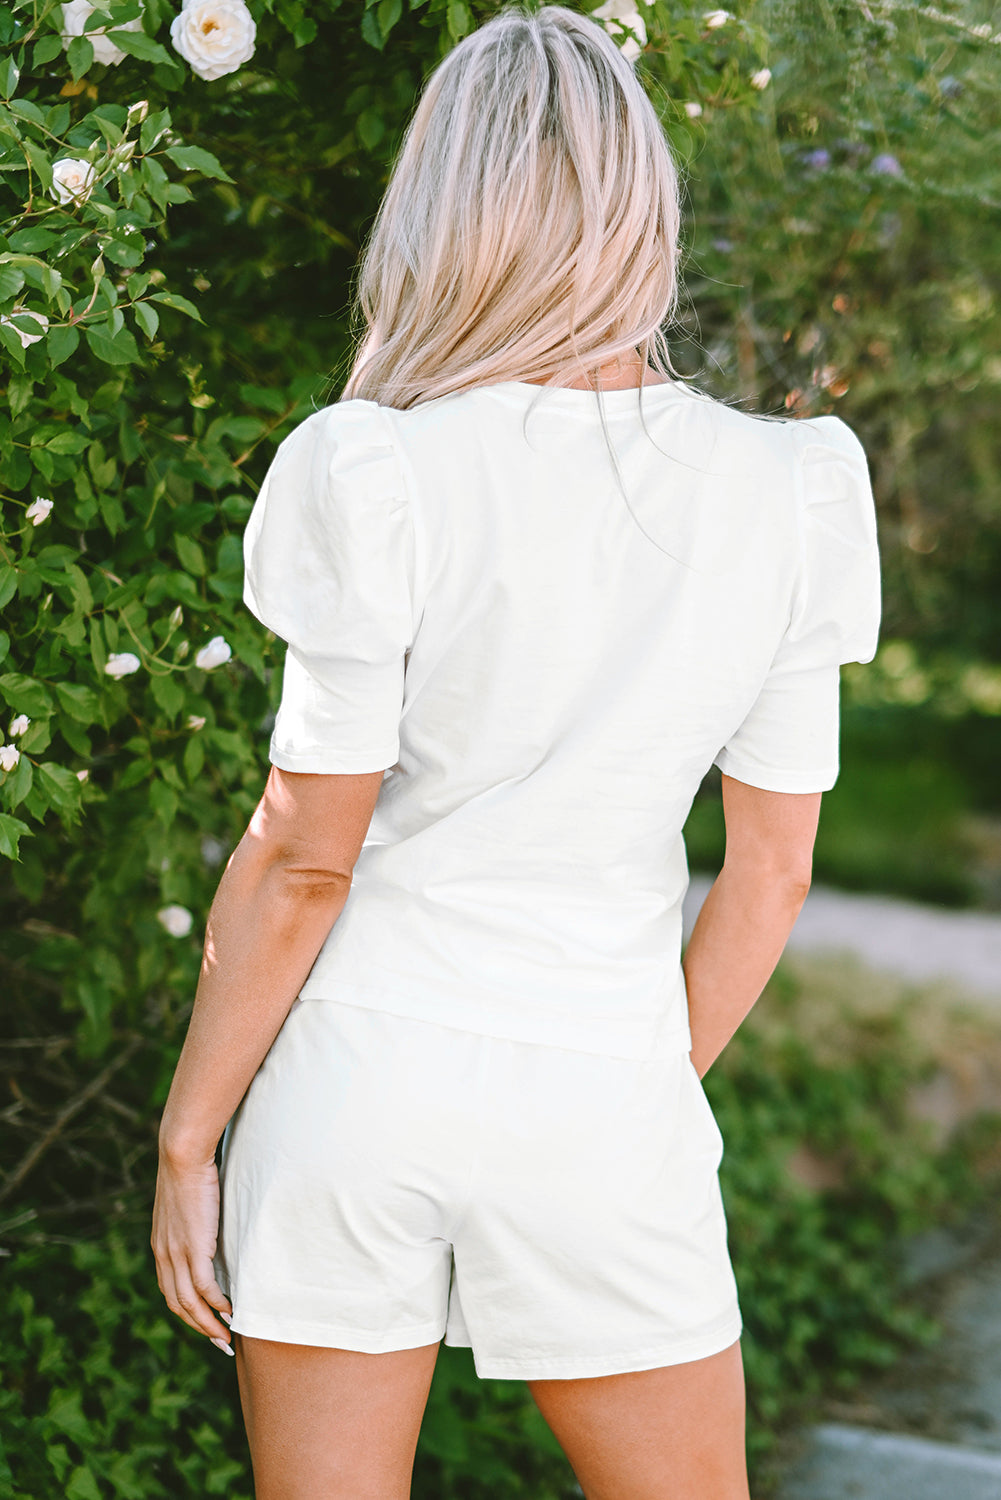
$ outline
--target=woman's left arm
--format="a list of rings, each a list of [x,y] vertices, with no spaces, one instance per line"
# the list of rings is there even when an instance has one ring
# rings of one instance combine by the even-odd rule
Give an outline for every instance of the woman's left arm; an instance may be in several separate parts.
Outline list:
[[[383,770],[351,775],[290,773],[273,766],[260,804],[226,866],[207,919],[204,953],[190,1022],[160,1123],[158,1172],[151,1239],[160,1287],[172,1311],[200,1333],[228,1342],[228,1333],[212,1313],[232,1311],[211,1270],[218,1228],[219,1193],[215,1157],[218,1142],[276,1036],[348,896],[354,866],[370,823],[384,774]]]

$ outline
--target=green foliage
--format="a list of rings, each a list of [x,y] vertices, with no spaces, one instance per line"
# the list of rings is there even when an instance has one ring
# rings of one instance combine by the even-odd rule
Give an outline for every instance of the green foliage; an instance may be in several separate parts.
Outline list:
[[[740,9],[762,25],[772,80],[756,112],[729,109],[711,90],[703,95],[690,156],[687,279],[692,347],[678,358],[688,371],[705,366],[705,384],[764,411],[807,413],[831,409],[857,427],[870,456],[878,502],[886,582],[885,635],[997,664],[999,660],[996,581],[1001,567],[1001,459],[994,416],[1001,379],[1001,269],[996,252],[1001,202],[1001,103],[996,85],[998,54],[996,13],[974,0],[943,6],[815,4],[810,0],[763,0]],[[713,34],[725,56],[738,40],[726,25]]]
[[[250,1500],[251,1493],[233,1371],[205,1355],[206,1342],[177,1336],[169,1315],[150,1293],[150,1257],[117,1230],[100,1241],[22,1251],[17,1259],[17,1283],[7,1300],[4,1315],[4,1388],[0,1401],[5,1445],[15,1500],[38,1500],[65,1494],[88,1500],[112,1496],[128,1500],[153,1500],[185,1494],[225,1494],[236,1500]]]

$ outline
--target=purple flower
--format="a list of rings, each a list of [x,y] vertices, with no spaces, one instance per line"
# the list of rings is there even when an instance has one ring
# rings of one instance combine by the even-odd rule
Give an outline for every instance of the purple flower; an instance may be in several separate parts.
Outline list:
[[[903,169],[896,157],[888,153],[881,153],[874,158],[870,165],[870,169],[873,174],[899,178],[904,175]]]
[[[829,167],[831,160],[829,151],[823,148],[819,148],[804,154],[803,160],[804,165],[814,170],[821,171]]]

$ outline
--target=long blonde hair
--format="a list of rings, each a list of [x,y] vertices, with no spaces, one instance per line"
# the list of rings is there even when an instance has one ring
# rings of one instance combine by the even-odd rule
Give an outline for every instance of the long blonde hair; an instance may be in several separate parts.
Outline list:
[[[341,399],[360,397],[399,409],[466,389],[515,379],[561,383],[624,355],[673,377],[664,328],[678,300],[679,183],[677,170],[660,121],[630,62],[599,24],[560,4],[528,5],[515,0],[455,46],[430,74],[405,132],[388,184],[358,265],[353,313],[358,347]]]

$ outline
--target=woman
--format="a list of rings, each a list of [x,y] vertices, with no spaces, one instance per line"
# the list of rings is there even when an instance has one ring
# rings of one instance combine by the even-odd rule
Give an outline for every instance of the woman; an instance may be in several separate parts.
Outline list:
[[[280,445],[245,531],[246,605],[288,645],[267,785],[212,904],[195,1007],[162,1121],[153,1239],[160,1285],[173,1312],[235,1354],[259,1500],[406,1496],[439,1341],[470,1346],[480,1377],[526,1379],[590,1500],[746,1500],[741,1322],[717,1180],[723,1144],[700,1081],[771,975],[807,891],[821,795],[838,776],[838,665],[873,657],[879,616],[878,556],[865,455],[838,419],[762,421],[699,395],[672,378],[663,331],[676,299],[678,184],[663,131],[629,64],[597,24],[560,6],[508,7],[457,46],[432,74],[409,128],[363,259],[358,296],[367,330],[342,400],[304,420]],[[727,855],[681,960],[681,904],[688,880],[681,826],[711,764],[722,769]],[[221,1229],[215,1152],[223,1132]]]

